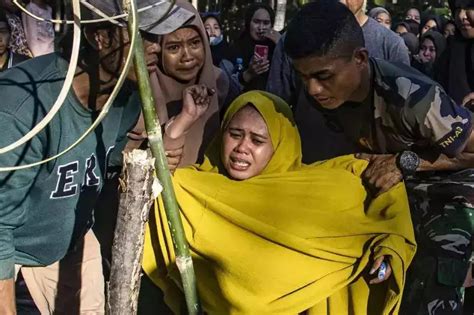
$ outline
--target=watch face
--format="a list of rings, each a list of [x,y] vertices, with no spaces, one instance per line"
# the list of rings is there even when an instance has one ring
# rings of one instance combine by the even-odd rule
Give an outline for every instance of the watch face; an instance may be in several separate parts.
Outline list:
[[[419,158],[417,154],[413,152],[409,151],[404,151],[400,156],[400,166],[404,172],[411,173],[415,173],[419,165]]]

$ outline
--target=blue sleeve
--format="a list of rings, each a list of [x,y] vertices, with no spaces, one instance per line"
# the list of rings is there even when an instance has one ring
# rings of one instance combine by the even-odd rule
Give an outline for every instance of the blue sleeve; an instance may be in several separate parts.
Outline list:
[[[410,66],[410,61],[408,48],[406,46],[402,38],[394,33],[392,34],[395,35],[390,37],[390,47],[388,47],[389,53],[388,60],[392,62],[396,62],[405,64],[406,65]]]
[[[284,33],[274,50],[268,79],[266,87],[267,91],[280,97],[291,105],[295,105],[293,103],[296,98],[296,82],[297,78],[290,59],[284,50],[284,41],[286,37]]]
[[[14,277],[14,255],[15,251],[13,234],[13,230],[24,223],[28,212],[25,208],[25,200],[38,174],[39,166],[31,168],[9,172],[0,172],[0,280],[10,279]],[[0,167],[5,167],[32,163],[44,159],[43,147],[39,139],[36,137],[29,142],[12,151],[0,155]],[[0,113],[0,124],[4,130],[7,130],[0,139],[0,147],[4,147],[12,143],[17,140],[26,133],[29,129],[18,121],[16,118],[8,114]]]
[[[224,112],[233,100],[240,95],[244,91],[244,87],[239,81],[238,74],[234,73],[234,65],[228,59],[223,59],[219,65],[219,67],[222,71],[222,75],[227,77],[228,87],[227,91],[224,91],[225,95],[222,102],[219,106],[222,112]],[[219,83],[219,78],[217,79],[218,83]]]

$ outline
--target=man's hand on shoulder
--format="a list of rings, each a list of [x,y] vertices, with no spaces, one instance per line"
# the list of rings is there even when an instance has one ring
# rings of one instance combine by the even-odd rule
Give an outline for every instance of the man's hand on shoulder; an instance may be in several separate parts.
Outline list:
[[[14,279],[8,279],[6,280],[0,280],[0,314],[5,315],[15,315],[16,313],[15,301],[14,288]]]
[[[403,179],[402,173],[397,166],[396,155],[386,154],[381,155],[360,153],[356,154],[356,158],[362,159],[368,161],[369,164],[362,176],[364,183],[369,190],[374,191],[379,195],[389,190]]]

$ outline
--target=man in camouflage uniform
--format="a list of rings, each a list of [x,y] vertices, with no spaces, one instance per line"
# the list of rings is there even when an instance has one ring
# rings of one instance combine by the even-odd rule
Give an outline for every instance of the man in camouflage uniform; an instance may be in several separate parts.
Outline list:
[[[474,202],[474,173],[468,169],[474,165],[474,137],[472,133],[471,113],[465,108],[457,105],[438,84],[410,67],[368,57],[362,32],[357,22],[344,6],[330,0],[322,0],[304,6],[288,27],[285,49],[304,84],[304,92],[315,106],[302,106],[294,104],[296,122],[301,132],[308,132],[318,123],[313,117],[323,114],[328,125],[335,126],[355,147],[354,152],[360,152],[358,156],[369,161],[369,165],[364,174],[364,181],[368,190],[375,195],[385,192],[405,178],[409,178],[407,186],[418,245],[418,252],[408,273],[400,313],[409,315],[426,314],[462,314],[463,303],[462,299],[463,287],[471,284],[472,280],[469,260],[472,252],[472,241]],[[317,149],[321,134],[315,132],[309,138],[307,133],[302,139],[303,157],[306,150]]]
[[[407,182],[407,187],[415,229],[419,246],[417,255],[411,266],[408,281],[411,286],[406,288],[406,301],[404,310],[406,314],[462,314],[461,306],[463,302],[464,286],[470,286],[466,279],[466,275],[470,270],[470,260],[472,256],[472,234],[474,222],[474,173],[471,169],[441,176],[432,175],[411,177]],[[426,309],[420,308],[415,313],[409,305],[419,305],[426,306]]]

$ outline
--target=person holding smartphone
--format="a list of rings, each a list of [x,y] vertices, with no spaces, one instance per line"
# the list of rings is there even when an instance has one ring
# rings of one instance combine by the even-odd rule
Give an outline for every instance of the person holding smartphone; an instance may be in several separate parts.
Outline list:
[[[245,26],[244,30],[240,36],[231,46],[228,59],[235,64],[238,58],[242,58],[243,71],[239,73],[239,82],[243,85],[245,90],[256,90],[254,89],[264,90],[267,82],[272,57],[275,46],[281,36],[278,32],[272,29],[275,16],[274,12],[268,5],[260,3],[250,5],[247,9],[245,16]]]

